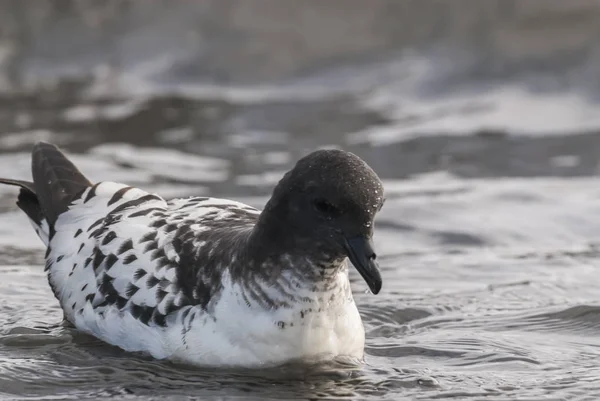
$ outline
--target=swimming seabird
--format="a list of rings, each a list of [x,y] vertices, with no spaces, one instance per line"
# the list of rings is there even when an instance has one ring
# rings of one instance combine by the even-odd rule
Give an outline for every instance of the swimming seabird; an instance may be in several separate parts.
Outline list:
[[[0,183],[19,186],[18,206],[26,214],[38,235],[47,247],[45,258],[49,283],[64,312],[65,319],[80,330],[127,351],[142,351],[154,357],[202,366],[255,367],[271,366],[299,360],[316,361],[344,357],[359,361],[363,359],[365,332],[349,284],[347,261],[348,257],[375,295],[381,290],[382,282],[372,242],[374,217],[383,205],[383,186],[375,172],[355,154],[339,150],[318,150],[302,158],[277,184],[263,211],[233,200],[205,197],[193,197],[167,200],[141,189],[114,182],[91,183],[55,145],[41,142],[34,145],[32,155],[32,182],[0,178]]]

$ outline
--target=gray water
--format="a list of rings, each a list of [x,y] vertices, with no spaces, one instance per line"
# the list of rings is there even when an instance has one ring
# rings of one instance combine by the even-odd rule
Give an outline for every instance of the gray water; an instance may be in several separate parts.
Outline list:
[[[263,372],[201,370],[125,353],[61,324],[62,314],[42,272],[44,248],[15,204],[15,189],[0,186],[0,399],[128,399],[277,400],[281,399],[422,400],[594,400],[600,398],[600,116],[598,77],[600,62],[600,4],[596,1],[345,1],[215,0],[199,2],[59,1],[0,1],[0,76],[0,176],[29,179],[30,144],[41,139],[59,144],[90,179],[120,181],[171,197],[201,194],[230,197],[261,207],[278,179],[301,155],[322,146],[345,148],[363,157],[383,178],[388,199],[376,223],[376,246],[381,258],[385,289],[377,296],[368,293],[362,279],[352,270],[353,289],[367,332],[366,363],[358,369],[337,365],[287,368]]]

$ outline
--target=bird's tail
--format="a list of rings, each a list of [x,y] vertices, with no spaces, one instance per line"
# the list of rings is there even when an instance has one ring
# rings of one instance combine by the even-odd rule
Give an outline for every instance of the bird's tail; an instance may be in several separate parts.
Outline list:
[[[40,239],[47,245],[49,240],[50,228],[41,208],[40,203],[35,191],[33,182],[1,178],[0,179],[0,184],[12,185],[20,187],[17,203],[18,207],[26,214]]]
[[[6,184],[20,187],[17,203],[18,207],[27,215],[38,235],[46,245],[52,236],[55,222],[59,215],[67,210],[72,201],[78,197],[86,189],[92,185],[87,179],[67,158],[55,145],[39,142],[34,145],[32,152],[32,170],[33,182],[0,178],[0,184]]]

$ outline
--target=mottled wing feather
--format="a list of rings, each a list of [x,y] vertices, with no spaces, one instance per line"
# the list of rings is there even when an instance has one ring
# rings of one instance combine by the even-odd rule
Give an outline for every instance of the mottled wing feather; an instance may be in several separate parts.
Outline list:
[[[56,233],[51,242],[48,263],[51,284],[69,320],[73,321],[78,313],[92,310],[95,314],[100,315],[116,309],[129,314],[146,325],[166,326],[169,315],[188,306],[207,307],[211,298],[219,288],[219,282],[224,266],[217,264],[212,256],[219,247],[219,239],[227,232],[230,236],[232,228],[243,230],[253,225],[259,212],[255,209],[237,202],[212,198],[195,197],[170,201],[138,189],[110,182],[104,182],[87,189],[56,222]]]

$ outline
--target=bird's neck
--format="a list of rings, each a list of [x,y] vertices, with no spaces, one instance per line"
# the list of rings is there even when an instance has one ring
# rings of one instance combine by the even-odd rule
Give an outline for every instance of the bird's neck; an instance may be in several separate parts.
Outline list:
[[[351,295],[345,259],[331,261],[326,258],[319,258],[315,259],[304,255],[290,253],[272,254],[265,258],[255,259],[251,268],[253,272],[244,276],[238,274],[241,291],[241,295],[248,304],[265,310],[280,309],[295,310],[299,308],[322,310],[340,305],[351,300]]]
[[[345,262],[346,256],[338,250],[333,248],[329,243],[313,233],[304,233],[294,229],[290,224],[285,224],[285,216],[279,216],[266,208],[265,211],[261,214],[248,239],[247,250],[250,256],[258,265],[265,264],[280,264],[284,270],[294,269],[300,271],[310,279],[316,279],[333,274],[341,269],[345,268]]]
[[[298,289],[314,292],[328,291],[340,283],[341,275],[347,278],[347,265],[346,256],[330,249],[316,238],[304,236],[294,236],[293,230],[281,229],[282,224],[269,224],[269,221],[261,221],[260,219],[250,234],[245,248],[246,260],[251,261],[252,276],[256,282],[262,286],[283,292],[293,293]]]

